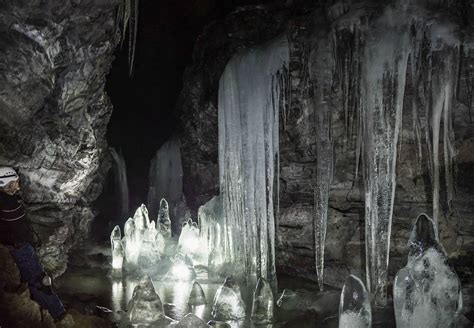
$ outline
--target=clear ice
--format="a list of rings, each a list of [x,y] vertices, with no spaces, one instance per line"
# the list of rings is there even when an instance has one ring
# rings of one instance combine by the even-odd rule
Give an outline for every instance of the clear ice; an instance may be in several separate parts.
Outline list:
[[[164,312],[163,305],[160,298],[156,292],[152,281],[149,276],[145,276],[134,289],[132,298],[128,305],[128,311],[129,319],[132,324],[147,324],[155,322],[164,316]]]
[[[213,303],[212,311],[212,315],[215,319],[224,321],[231,320],[237,320],[245,318],[246,314],[245,309],[245,304],[242,299],[240,289],[232,280],[231,278],[227,278],[223,285],[219,287],[215,295]]]
[[[197,306],[206,304],[206,301],[205,294],[199,282],[195,281],[193,284],[191,292],[189,296],[188,303],[191,306]]]
[[[289,60],[289,48],[286,36],[282,36],[260,47],[255,47],[234,56],[228,63],[220,79],[218,99],[219,167],[220,194],[222,198],[225,262],[233,264],[235,268],[242,268],[242,272],[236,274],[249,278],[263,277],[276,286],[275,259],[275,244],[274,191],[276,159],[279,149],[279,115],[281,100],[283,96],[282,77],[286,72],[286,66]]]
[[[272,289],[268,282],[261,278],[260,278],[257,283],[253,296],[252,308],[251,317],[253,323],[258,324],[267,324],[271,323],[273,319],[274,305],[274,301]]]
[[[205,204],[200,207],[198,211],[198,219],[201,239],[204,244],[202,246],[204,249],[205,258],[203,261],[211,272],[219,272],[223,265],[225,256],[223,239],[225,239],[223,226],[222,225],[223,216],[222,209],[222,203],[219,196],[215,196]]]
[[[350,275],[346,280],[341,293],[339,309],[339,328],[368,328],[372,327],[372,319],[370,299],[367,291],[362,281],[354,275]]]
[[[190,313],[185,316],[176,324],[175,328],[208,328],[209,326],[201,319],[195,315],[191,313]]]
[[[194,222],[190,219],[183,224],[180,236],[178,242],[178,251],[189,255],[193,259],[193,263],[200,264],[205,261],[203,261],[203,249],[204,244],[201,240],[199,228],[196,222]]]
[[[111,234],[111,240],[112,262],[112,268],[115,270],[121,270],[122,268],[125,255],[125,252],[122,244],[121,235],[121,231],[119,226],[115,226]]]
[[[157,224],[157,228],[160,232],[164,238],[171,238],[172,233],[171,226],[171,222],[169,213],[169,209],[168,202],[163,198],[160,202],[160,207],[158,213]]]
[[[195,272],[192,259],[186,254],[177,253],[172,260],[172,264],[170,269],[166,275],[166,280],[173,281],[193,281],[196,277],[196,272]]]
[[[438,239],[434,222],[427,215],[423,214],[417,218],[408,243],[409,252],[407,265],[397,273],[394,284],[394,305],[397,328],[431,327],[436,328],[455,327],[459,315],[462,309],[462,298],[460,281],[457,275],[448,262],[446,252]]]

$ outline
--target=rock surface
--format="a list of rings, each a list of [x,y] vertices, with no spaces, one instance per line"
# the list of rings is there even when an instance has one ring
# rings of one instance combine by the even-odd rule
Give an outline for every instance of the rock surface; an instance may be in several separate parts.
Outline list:
[[[105,134],[112,107],[104,90],[105,78],[110,66],[116,45],[115,28],[115,10],[118,0],[30,1],[2,1],[0,3],[0,93],[0,164],[16,167],[21,177],[22,191],[29,213],[29,217],[43,242],[39,254],[46,269],[56,275],[65,271],[68,250],[85,236],[94,214],[91,204],[101,192],[102,181],[109,165],[107,160]]]
[[[351,8],[350,1],[333,1],[334,7],[328,6],[325,11],[313,8],[316,4],[301,0],[296,7],[274,6],[258,6],[241,8],[222,20],[211,24],[201,36],[194,50],[194,63],[187,69],[179,108],[184,129],[182,154],[184,169],[183,183],[185,196],[192,211],[197,211],[198,207],[218,193],[217,106],[218,81],[227,61],[239,50],[268,40],[283,32],[287,33],[291,46],[290,78],[291,82],[291,101],[280,125],[280,212],[276,258],[278,272],[316,280],[313,246],[312,220],[313,214],[313,188],[316,164],[314,122],[314,112],[305,108],[305,66],[309,46],[315,46],[311,40],[321,40],[331,34],[331,22],[350,11],[355,12],[371,5],[370,1],[357,1]],[[364,220],[364,191],[361,176],[355,184],[355,151],[345,147],[344,124],[340,111],[335,111],[332,116],[335,145],[335,178],[331,188],[325,261],[325,284],[341,287],[350,273],[363,277],[365,269]],[[474,247],[474,221],[472,217],[474,206],[474,158],[472,154],[474,139],[473,109],[468,110],[466,72],[473,76],[474,50],[465,52],[454,119],[454,127],[457,152],[457,186],[453,213],[446,210],[440,218],[441,240],[457,270],[466,282],[473,277],[473,264],[469,257]],[[405,99],[404,121],[397,170],[397,183],[391,242],[389,279],[392,280],[396,272],[406,262],[408,233],[418,214],[431,210],[431,186],[427,166],[418,167],[410,114],[413,91],[408,82]],[[472,14],[472,7],[464,11],[454,5],[449,10],[460,17],[460,22],[469,22],[468,16]],[[465,48],[472,48],[472,26],[464,25],[466,39]],[[335,87],[324,82],[332,80],[332,69],[329,63],[322,84],[324,88]],[[335,90],[333,102],[339,105],[342,99],[340,90]],[[331,47],[317,49],[331,56]]]

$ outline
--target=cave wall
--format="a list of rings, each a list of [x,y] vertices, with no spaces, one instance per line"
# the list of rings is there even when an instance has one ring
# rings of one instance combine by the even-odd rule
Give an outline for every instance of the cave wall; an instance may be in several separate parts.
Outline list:
[[[91,204],[100,194],[104,177],[109,165],[105,135],[112,108],[104,89],[106,75],[109,71],[117,41],[115,30],[115,10],[119,0],[25,0],[11,1],[1,0],[0,8],[0,164],[16,167],[19,171],[23,197],[34,229],[39,233],[43,243],[39,253],[46,269],[60,275],[66,268],[68,250],[86,236],[91,221],[95,214]]]
[[[317,48],[327,66],[321,65],[319,87],[323,88],[323,97],[332,97],[333,137],[335,141],[335,178],[331,187],[325,262],[326,260],[325,282],[339,287],[350,272],[363,277],[365,268],[364,223],[364,190],[361,176],[355,184],[355,153],[353,140],[346,141],[343,115],[341,114],[343,97],[334,76],[332,37],[333,22],[343,15],[369,11],[371,15],[361,18],[371,20],[382,12],[375,1],[334,1],[321,8],[315,8],[313,3],[305,2],[284,6],[256,6],[240,8],[224,19],[213,23],[203,32],[194,50],[193,63],[186,71],[183,90],[179,104],[184,133],[182,137],[183,177],[184,192],[189,205],[194,212],[214,195],[219,194],[217,141],[217,94],[219,78],[231,56],[238,51],[270,39],[281,33],[287,33],[291,46],[290,71],[291,95],[288,101],[286,115],[281,117],[280,132],[280,214],[277,238],[277,272],[316,280],[314,261],[312,225],[316,160],[316,139],[314,131],[314,110],[306,102],[308,52]],[[472,155],[474,139],[474,125],[468,107],[467,74],[473,74],[473,34],[472,20],[474,9],[468,2],[445,2],[426,1],[427,5],[455,16],[463,27],[464,46],[459,78],[459,91],[454,112],[454,126],[457,157],[456,194],[452,212],[445,207],[440,219],[440,237],[462,279],[470,280],[474,266],[470,255],[474,250],[474,222],[472,215],[474,208],[474,159]],[[427,166],[418,167],[410,114],[413,91],[407,82],[404,104],[403,127],[397,171],[397,182],[392,231],[389,273],[389,279],[393,279],[395,273],[406,261],[408,236],[415,219],[422,211],[431,214],[432,205],[431,185]]]

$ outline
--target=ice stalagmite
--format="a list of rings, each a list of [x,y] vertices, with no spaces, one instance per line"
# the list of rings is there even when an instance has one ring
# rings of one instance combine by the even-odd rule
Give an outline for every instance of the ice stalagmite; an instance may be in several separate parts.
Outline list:
[[[160,233],[166,238],[170,238],[172,233],[171,228],[171,222],[169,214],[169,209],[168,202],[163,198],[160,202],[160,207],[158,213],[157,223],[157,228]]]
[[[138,258],[140,253],[141,241],[140,236],[137,236],[134,218],[130,218],[125,222],[124,229],[124,236],[122,240],[125,247],[125,253],[126,261],[127,265],[134,266],[138,265]]]
[[[129,208],[129,199],[128,188],[127,175],[125,161],[121,153],[118,153],[114,148],[110,148],[110,152],[112,157],[114,161],[114,165],[115,177],[116,184],[119,190],[120,198],[119,202],[120,214],[121,218],[124,218],[128,216]]]
[[[208,328],[209,326],[201,319],[195,315],[191,313],[189,313],[180,320],[174,327],[177,328]]]
[[[362,281],[354,275],[350,275],[346,280],[341,293],[339,309],[339,328],[368,328],[372,327],[372,319],[370,299],[366,289]]]
[[[160,298],[156,292],[152,281],[148,275],[140,280],[140,282],[134,289],[132,298],[128,305],[128,313],[131,324],[147,324],[155,322],[164,316],[164,312],[163,305]]]
[[[206,304],[206,300],[204,292],[200,284],[196,281],[193,284],[191,292],[189,297],[188,304],[191,306],[197,306]]]
[[[289,56],[287,37],[281,37],[261,47],[256,47],[234,56],[227,65],[220,79],[218,101],[219,159],[219,175],[222,204],[225,253],[225,261],[242,271],[237,274],[243,277],[254,278],[261,277],[276,285],[274,245],[275,241],[274,199],[275,159],[279,150],[278,126],[281,98],[283,93],[281,76],[285,74]]]
[[[204,262],[203,259],[204,258],[203,249],[204,243],[201,241],[200,232],[196,222],[194,222],[190,219],[184,223],[181,232],[178,242],[178,250],[181,252],[190,256],[195,264],[200,264]]]
[[[172,215],[175,209],[182,196],[182,178],[183,174],[181,156],[180,150],[181,146],[179,138],[173,137],[162,145],[151,162],[150,166],[149,181],[150,181],[147,200],[148,208],[151,216],[155,217],[159,210],[160,204],[160,200],[164,198],[168,201]]]
[[[431,327],[435,328],[448,327],[455,327],[458,316],[462,309],[461,285],[458,276],[449,264],[447,256],[443,246],[439,243],[434,222],[423,213],[417,219],[409,240],[409,252],[407,265],[397,273],[394,285],[394,305],[397,328]]]
[[[252,310],[251,314],[252,322],[256,324],[267,324],[271,323],[273,319],[274,305],[274,301],[272,289],[268,282],[261,278],[260,278],[257,283],[253,296]]]
[[[215,319],[224,321],[231,320],[237,320],[245,318],[245,304],[242,299],[239,287],[233,282],[231,278],[227,278],[223,285],[218,289],[215,295],[212,310],[212,315]]]
[[[111,234],[111,239],[112,261],[112,268],[115,270],[121,270],[123,265],[124,257],[125,256],[121,238],[121,231],[119,226],[115,226]]]

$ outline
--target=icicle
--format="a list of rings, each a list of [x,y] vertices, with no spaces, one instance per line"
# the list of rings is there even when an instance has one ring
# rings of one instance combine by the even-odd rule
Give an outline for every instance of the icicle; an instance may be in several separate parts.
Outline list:
[[[319,289],[323,291],[324,275],[324,260],[328,213],[330,187],[333,179],[334,155],[333,151],[334,147],[331,135],[331,116],[332,80],[333,72],[329,71],[327,68],[333,58],[329,56],[330,52],[321,49],[329,48],[330,40],[318,36],[318,43],[315,47],[315,51],[311,53],[310,71],[308,83],[314,88],[308,98],[309,104],[313,109],[315,119],[314,122],[314,128],[316,139],[316,175],[314,191],[314,211],[313,215],[314,249],[315,265],[318,278]]]

